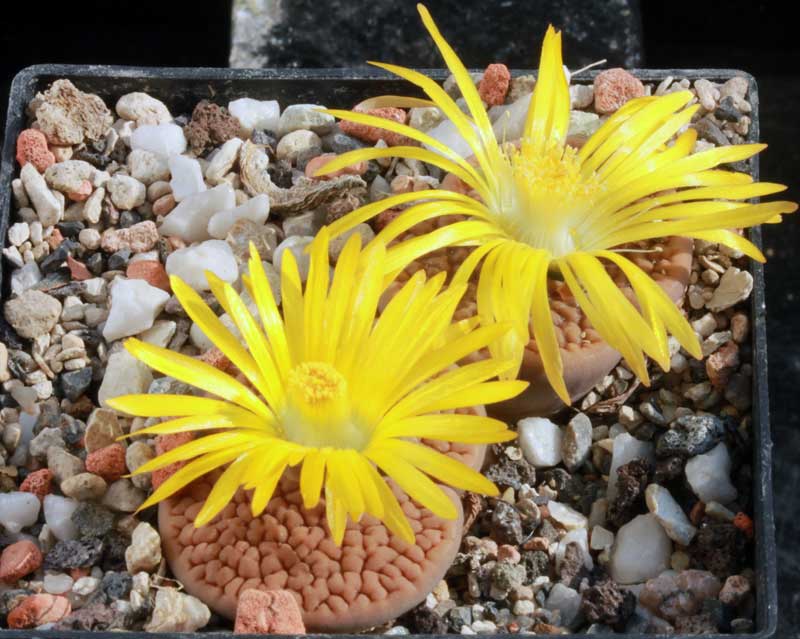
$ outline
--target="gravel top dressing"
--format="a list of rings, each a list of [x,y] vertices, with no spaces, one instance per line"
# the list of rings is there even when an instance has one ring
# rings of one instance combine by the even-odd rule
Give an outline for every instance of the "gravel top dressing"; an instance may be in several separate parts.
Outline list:
[[[154,371],[122,347],[129,336],[235,373],[234,366],[189,317],[173,293],[169,276],[177,275],[206,301],[228,329],[238,330],[228,311],[212,297],[206,271],[237,289],[252,312],[256,306],[242,283],[254,244],[278,305],[282,262],[291,252],[303,282],[310,274],[310,244],[321,228],[365,204],[391,195],[439,188],[446,175],[426,162],[389,157],[349,166],[321,179],[314,174],[329,158],[360,147],[403,144],[396,135],[370,126],[341,122],[314,105],[272,100],[266,82],[253,97],[175,102],[136,91],[98,97],[78,79],[56,79],[27,105],[27,127],[16,138],[12,212],[3,246],[7,286],[1,313],[10,327],[0,345],[0,627],[13,629],[266,632],[361,631],[391,634],[603,633],[752,633],[756,620],[752,392],[754,370],[750,307],[754,281],[743,254],[710,241],[694,240],[681,304],[701,342],[703,359],[693,359],[670,337],[670,371],[650,365],[651,385],[646,388],[623,362],[617,365],[571,407],[547,417],[525,415],[508,423],[519,438],[486,448],[439,448],[479,468],[501,491],[497,497],[451,492],[461,514],[446,521],[407,499],[402,500],[423,544],[409,546],[375,525],[349,523],[342,548],[333,543],[323,509],[304,511],[296,476],[286,476],[263,516],[251,516],[243,490],[211,525],[196,529],[190,525],[211,488],[202,478],[157,508],[136,509],[184,463],[134,476],[128,473],[189,439],[177,434],[118,439],[159,422],[158,418],[128,417],[106,403],[131,393],[188,394],[188,385]],[[722,82],[667,77],[659,82],[642,82],[624,70],[573,77],[568,138],[578,149],[627,99],[688,89],[697,97],[695,152],[746,141],[751,123],[748,78],[737,76]],[[534,78],[491,66],[473,77],[493,119],[514,139],[523,125]],[[436,107],[381,108],[378,114],[426,132],[453,149],[464,142]],[[553,313],[565,349],[579,350],[599,338],[567,299]],[[463,260],[469,249],[447,247],[410,265],[400,280],[422,267],[429,276]],[[396,208],[354,228],[365,244],[396,217]],[[649,245],[640,263],[658,271],[660,245]],[[348,236],[329,242],[329,262],[336,266]],[[473,315],[468,294],[455,317]],[[456,98],[460,90],[450,78],[443,88]],[[352,109],[350,101],[324,106]]]

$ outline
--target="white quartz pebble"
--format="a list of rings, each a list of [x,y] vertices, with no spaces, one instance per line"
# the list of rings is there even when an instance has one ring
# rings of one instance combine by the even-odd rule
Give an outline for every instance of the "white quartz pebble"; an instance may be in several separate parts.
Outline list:
[[[583,528],[587,527],[588,520],[583,514],[564,504],[553,501],[548,501],[548,507],[551,518],[559,523],[568,530]]]
[[[682,509],[666,488],[657,484],[650,484],[645,491],[646,502],[649,510],[664,528],[669,537],[683,546],[688,546],[696,533],[696,529],[691,523]]]
[[[208,240],[197,245],[174,251],[168,257],[166,263],[166,270],[169,275],[176,275],[193,288],[198,291],[210,289],[205,273],[206,270],[211,271],[221,279],[230,283],[235,282],[238,277],[238,266],[234,255],[230,246],[227,242],[219,240]]]
[[[213,237],[219,239],[224,239],[232,226],[240,219],[248,219],[259,224],[264,224],[269,217],[270,203],[268,195],[264,194],[259,194],[241,205],[233,209],[221,211],[213,215],[209,221],[208,228],[208,233]]]
[[[50,594],[59,595],[71,591],[74,581],[69,575],[62,573],[56,573],[54,574],[46,574],[43,581],[45,591]]]
[[[183,153],[186,149],[187,144],[182,127],[168,122],[156,125],[149,124],[137,127],[131,135],[131,149],[143,149],[164,156]]]
[[[716,447],[707,453],[695,456],[686,463],[685,472],[687,480],[693,492],[704,502],[718,502],[725,505],[737,498],[737,490],[731,482],[729,477],[731,466],[731,460],[725,443],[719,443]]]
[[[218,212],[233,209],[236,205],[235,192],[229,183],[225,182],[215,187],[187,197],[176,206],[165,218],[160,228],[161,236],[176,236],[188,242],[200,241],[209,239],[208,227],[210,219]]]
[[[143,279],[117,279],[111,287],[111,298],[109,315],[103,330],[103,335],[107,342],[129,336],[136,335],[152,327],[154,320],[163,309],[170,296],[167,292],[151,285]]]
[[[169,167],[171,175],[170,185],[172,190],[172,194],[176,202],[180,202],[189,196],[206,190],[201,167],[199,162],[195,159],[180,155],[172,155],[169,159]]]
[[[242,126],[246,133],[250,133],[254,130],[267,130],[274,133],[277,131],[280,114],[280,108],[278,102],[274,100],[264,101],[257,100],[250,98],[240,98],[229,103],[228,108],[230,114],[237,118]]]
[[[562,458],[561,453],[562,433],[559,427],[547,418],[531,417],[518,421],[518,433],[519,443],[526,460],[537,468],[551,467],[560,463]]]
[[[568,628],[574,624],[577,620],[579,616],[582,597],[576,590],[561,583],[556,583],[550,591],[544,605],[546,609],[560,612],[560,625]]]
[[[55,225],[63,215],[63,197],[60,201],[48,187],[44,179],[31,162],[24,164],[20,172],[20,177],[26,193],[30,200],[42,226],[46,227]]]
[[[19,533],[22,529],[35,523],[38,518],[40,507],[40,503],[38,497],[32,493],[17,491],[0,494],[0,522],[8,532],[15,534]]]
[[[310,266],[310,256],[305,250],[308,245],[312,242],[314,238],[310,236],[292,236],[286,238],[278,245],[273,253],[273,265],[279,274],[282,268],[281,265],[284,252],[288,250],[292,253],[297,263],[299,273],[302,281],[306,280]]]
[[[612,578],[620,584],[629,584],[640,583],[655,577],[669,568],[672,549],[672,543],[657,519],[651,514],[637,516],[619,529],[610,555],[609,567]]]
[[[77,534],[77,529],[71,518],[74,511],[78,508],[79,502],[75,500],[51,494],[47,494],[44,499],[44,514],[46,523],[53,534],[57,539],[63,541],[76,538]]]

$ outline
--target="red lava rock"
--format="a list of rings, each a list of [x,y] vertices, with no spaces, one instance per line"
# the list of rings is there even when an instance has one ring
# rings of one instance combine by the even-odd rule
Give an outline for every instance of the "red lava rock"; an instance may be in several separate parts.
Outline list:
[[[374,143],[381,139],[385,141],[388,146],[411,145],[416,145],[416,142],[402,135],[384,130],[380,128],[346,121],[342,121],[338,123],[343,133],[364,141]],[[364,111],[364,113],[374,116],[394,121],[402,124],[406,123],[407,115],[406,111],[402,109],[394,107],[384,107]]]
[[[241,128],[239,120],[228,112],[226,108],[202,99],[196,106],[192,114],[192,119],[183,129],[188,142],[194,150],[199,151],[210,145],[219,145],[236,136]]]
[[[515,564],[520,563],[521,557],[519,550],[515,546],[508,544],[501,544],[498,549],[498,553],[497,557],[498,561],[504,561],[508,563]]]
[[[19,134],[17,141],[16,160],[22,166],[30,162],[41,173],[45,171],[49,166],[55,163],[55,157],[53,153],[49,151],[47,140],[44,134],[40,131],[36,129],[26,129]]]
[[[78,202],[85,201],[91,194],[93,190],[93,187],[91,182],[87,180],[83,180],[78,190],[73,192],[68,193],[67,196],[70,200]]]
[[[0,581],[10,584],[16,583],[19,579],[35,571],[41,566],[43,559],[41,552],[36,544],[28,540],[21,540],[10,545],[5,548],[0,556]]]
[[[625,104],[630,99],[641,97],[645,94],[645,88],[641,81],[622,68],[614,68],[599,72],[594,81],[594,94],[595,108],[598,113],[605,114],[613,113]]]
[[[214,346],[200,356],[200,361],[208,364],[224,372],[229,373],[233,370],[233,364],[221,350],[215,347]]]
[[[377,230],[381,230],[400,215],[403,211],[400,209],[388,209],[381,213],[376,216],[375,223]]]
[[[326,153],[313,158],[307,163],[305,170],[306,177],[324,180],[330,179],[348,174],[357,175],[362,175],[367,171],[368,166],[366,161],[362,161],[327,174],[314,177],[315,172],[327,163],[338,156],[334,153]]]
[[[50,493],[53,474],[50,469],[45,468],[30,473],[23,481],[20,486],[19,490],[23,492],[29,492],[36,495],[42,503],[44,496]]]
[[[67,255],[67,264],[69,268],[72,279],[79,281],[90,279],[94,276],[83,263],[75,259],[71,255]]]
[[[490,106],[501,105],[504,101],[509,88],[511,76],[507,65],[496,63],[488,65],[478,86],[478,91],[481,99]]]
[[[158,230],[154,222],[147,220],[122,229],[109,229],[103,233],[101,241],[101,246],[104,251],[109,253],[113,253],[122,249],[130,249],[132,252],[137,253],[148,251],[154,247],[159,238]]]
[[[743,532],[750,539],[752,539],[754,534],[754,524],[752,519],[744,512],[740,512],[735,515],[733,522],[734,526]]]
[[[51,250],[55,250],[62,243],[64,239],[61,233],[58,228],[53,228],[52,232],[46,239],[47,244],[50,246]]]
[[[163,454],[194,439],[194,434],[186,432],[159,436],[156,438],[155,447],[157,455]],[[158,488],[166,479],[186,465],[186,462],[176,462],[165,467],[151,472],[151,481],[153,489]]]
[[[153,286],[161,289],[167,292],[171,292],[169,277],[163,265],[157,260],[139,260],[128,264],[126,271],[127,277],[131,279],[143,279]]]
[[[238,600],[234,630],[234,634],[279,634],[292,635],[305,634],[305,626],[302,619],[302,614],[297,601],[291,592],[284,590],[270,590],[266,591],[250,589],[241,593]]]
[[[87,471],[98,475],[110,483],[120,479],[127,471],[125,460],[125,447],[120,443],[115,443],[87,454],[85,465]]]
[[[31,628],[45,624],[59,621],[71,613],[71,604],[66,597],[47,594],[35,594],[27,597],[9,613],[7,619],[8,627],[14,629]]]
[[[713,387],[718,388],[724,387],[728,382],[732,373],[739,364],[739,349],[737,345],[734,341],[729,341],[716,351],[710,355],[706,361],[706,372]]]

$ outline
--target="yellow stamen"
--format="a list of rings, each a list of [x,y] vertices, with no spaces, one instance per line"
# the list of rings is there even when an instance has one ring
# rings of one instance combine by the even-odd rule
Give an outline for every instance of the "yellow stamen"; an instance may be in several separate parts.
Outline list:
[[[320,404],[330,400],[334,400],[345,395],[347,386],[345,378],[331,365],[323,362],[304,362],[297,366],[288,373],[288,387],[293,396],[302,398],[302,402],[313,405]]]

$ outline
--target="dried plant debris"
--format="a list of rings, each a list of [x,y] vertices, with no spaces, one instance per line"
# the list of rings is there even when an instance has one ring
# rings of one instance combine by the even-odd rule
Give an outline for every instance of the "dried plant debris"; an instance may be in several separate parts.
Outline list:
[[[313,177],[323,158],[364,146],[397,144],[372,127],[344,127],[312,105],[281,105],[269,100],[200,101],[191,113],[174,112],[167,96],[131,93],[107,103],[68,80],[58,80],[30,103],[28,128],[16,140],[20,172],[11,185],[15,202],[3,252],[10,271],[10,297],[2,304],[6,326],[0,342],[0,433],[0,581],[0,625],[15,628],[176,631],[234,628],[174,582],[164,580],[163,543],[151,512],[135,513],[162,476],[127,478],[128,472],[183,441],[161,438],[118,444],[117,437],[150,424],[104,408],[106,399],[128,393],[187,392],[174,379],[157,377],[120,348],[127,335],[225,366],[202,331],[188,319],[171,293],[168,276],[177,273],[206,297],[205,268],[227,282],[240,282],[254,241],[276,295],[282,254],[292,251],[303,279],[309,272],[305,248],[321,226],[367,202],[408,191],[438,188],[444,175],[419,161],[387,158],[350,167],[329,179]],[[465,536],[448,574],[420,604],[383,629],[389,633],[624,632],[728,632],[754,627],[753,523],[749,482],[753,433],[750,400],[753,370],[748,299],[754,285],[741,253],[697,239],[684,308],[702,343],[704,359],[696,362],[671,340],[670,372],[652,371],[653,385],[644,388],[625,365],[618,365],[568,413],[520,426],[521,440],[492,447],[484,471],[502,490],[496,499],[464,494]],[[670,77],[657,85],[642,83],[619,69],[592,85],[570,86],[575,144],[597,127],[598,118],[634,95],[663,94],[688,87],[700,106],[691,124],[699,133],[696,150],[746,141],[751,121],[746,78],[715,82]],[[499,64],[474,82],[493,107],[492,117],[517,117],[514,103],[530,94],[534,78],[509,79]],[[441,112],[425,107],[376,113],[424,131],[443,126]],[[295,610],[272,602],[268,624],[302,633]],[[388,217],[360,226],[357,231],[368,242]],[[331,242],[334,263],[343,244]],[[224,323],[233,325],[222,308],[215,308]]]

